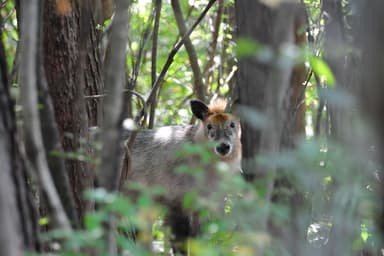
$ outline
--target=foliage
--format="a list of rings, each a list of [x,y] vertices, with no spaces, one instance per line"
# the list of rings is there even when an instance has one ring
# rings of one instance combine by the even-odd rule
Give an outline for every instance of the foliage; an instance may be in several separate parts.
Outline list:
[[[308,49],[283,49],[282,56],[277,56],[282,62],[289,61],[293,63],[305,59],[309,68],[320,78],[321,85],[317,83],[315,75],[309,75],[305,90],[307,136],[294,149],[254,157],[266,170],[278,167],[277,178],[287,179],[296,189],[284,189],[273,192],[282,200],[275,202],[266,201],[267,181],[263,180],[249,184],[239,175],[232,175],[224,164],[216,166],[220,177],[219,188],[207,198],[192,192],[185,195],[184,202],[185,207],[198,211],[202,218],[206,219],[202,234],[197,238],[190,241],[191,251],[198,255],[257,255],[261,250],[266,255],[288,255],[286,246],[270,234],[263,224],[268,217],[274,225],[285,229],[293,213],[301,221],[299,227],[307,232],[307,238],[302,241],[302,246],[311,250],[323,248],[330,243],[330,232],[341,227],[350,230],[344,239],[352,241],[352,249],[356,252],[366,248],[377,247],[378,239],[374,224],[377,186],[376,180],[372,176],[378,168],[370,154],[361,154],[356,150],[348,148],[329,137],[329,112],[321,103],[323,95],[327,95],[327,101],[344,102],[350,108],[348,96],[337,93],[335,77],[323,56],[323,45],[324,20],[320,0],[304,0],[308,10],[310,26],[314,40]],[[104,227],[112,218],[118,231],[114,236],[117,248],[122,252],[129,252],[134,255],[153,255],[151,248],[153,237],[163,248],[159,254],[169,250],[169,231],[161,222],[165,209],[155,201],[155,197],[164,193],[166,188],[146,188],[136,184],[130,184],[140,195],[136,201],[120,194],[109,193],[100,189],[87,192],[85,196],[98,206],[96,211],[89,212],[84,219],[84,229],[75,231],[71,237],[64,237],[62,232],[55,230],[42,235],[42,241],[49,245],[53,253],[60,255],[80,255],[79,250],[85,252],[97,250],[100,255],[108,255],[108,230]],[[237,58],[254,57],[268,64],[274,57],[270,47],[245,39],[233,40],[233,25],[230,19],[233,11],[233,1],[226,4],[218,41],[218,47],[214,55],[213,76],[206,81],[208,94],[230,95],[232,81],[227,79],[235,68]],[[156,111],[156,126],[188,123],[190,116],[187,110],[186,101],[193,96],[193,76],[186,51],[182,49],[176,56],[159,94],[159,102]],[[136,76],[134,72],[137,64],[138,70],[135,90],[146,97],[152,86],[151,67],[151,41],[144,38],[153,22],[153,6],[151,1],[135,1],[131,7],[130,34],[127,59],[127,72],[131,79]],[[170,51],[179,37],[178,31],[170,3],[164,1],[161,16],[160,25],[157,61],[157,76]],[[8,64],[12,71],[17,46],[18,34],[13,1],[6,1],[2,5],[1,12],[4,22],[2,27]],[[218,8],[216,5],[204,22],[195,30],[191,37],[198,56],[201,70],[207,66],[209,53],[207,49],[211,39],[213,21]],[[203,184],[205,167],[210,164],[213,157],[209,152],[209,146],[187,145],[179,155],[196,155],[201,160],[197,166],[180,166],[177,171],[193,173]],[[188,26],[195,20],[208,1],[182,1],[183,14]],[[309,209],[303,209],[298,213],[294,213],[288,198],[294,194],[302,194],[310,205]],[[260,128],[266,120],[262,113],[244,109],[244,120]],[[76,152],[49,152],[60,157],[85,161],[92,161],[83,150]],[[133,227],[141,231],[135,244],[131,238]],[[319,119],[322,130],[316,135],[314,129]],[[50,219],[42,217],[40,224],[45,226]],[[135,101],[134,114],[140,108],[139,101]],[[141,50],[142,60],[137,60]],[[101,30],[108,29],[107,23]],[[362,128],[364,134],[370,132]]]
[[[3,31],[2,36],[3,34],[3,41],[6,49],[5,49],[7,56],[7,63],[10,71],[13,67],[13,62],[15,57],[18,39],[18,31],[17,27],[16,14],[13,1],[6,1],[0,5],[2,5],[1,10],[1,16],[3,20],[3,27],[1,28]]]
[[[303,229],[308,229],[307,242],[303,241],[302,247],[310,245],[313,251],[329,243],[329,232],[337,225],[341,225],[345,228],[355,230],[350,234],[355,251],[375,245],[377,237],[372,221],[375,208],[375,195],[374,184],[369,175],[370,170],[362,170],[361,159],[340,146],[311,139],[302,141],[296,149],[272,155],[258,156],[259,160],[268,170],[272,165],[278,166],[280,170],[278,177],[288,177],[289,181],[311,202],[311,207],[298,213],[298,219],[304,220],[299,227]],[[262,250],[267,255],[288,255],[284,244],[269,234],[261,222],[269,215],[270,221],[283,228],[287,226],[293,213],[288,204],[283,201],[269,203],[265,200],[266,182],[261,181],[254,184],[245,182],[241,175],[232,173],[225,164],[220,163],[216,166],[220,181],[217,188],[208,196],[196,193],[204,184],[204,169],[211,163],[214,156],[210,155],[210,146],[188,145],[180,152],[179,157],[195,155],[201,159],[196,166],[181,166],[177,171],[191,173],[199,182],[193,190],[184,196],[184,207],[199,212],[200,218],[205,219],[201,236],[190,240],[190,250],[195,255],[256,255]],[[80,250],[96,250],[102,255],[107,255],[108,231],[104,226],[113,218],[118,231],[114,236],[116,245],[122,253],[137,255],[154,255],[152,248],[155,244],[158,251],[156,255],[162,255],[169,250],[169,230],[162,225],[161,217],[166,210],[156,202],[156,197],[165,193],[166,188],[149,188],[131,183],[126,185],[140,193],[138,199],[134,202],[128,197],[118,194],[109,193],[101,189],[86,192],[87,198],[98,205],[98,210],[87,214],[84,221],[84,230],[77,231],[70,237],[62,237],[61,231],[53,231],[43,235],[43,240],[54,247],[55,241],[64,239],[59,248],[54,250],[58,255],[71,255]],[[289,198],[295,190],[288,189],[274,192],[283,198]],[[136,243],[132,242],[130,234],[136,229],[140,231],[136,237]],[[341,215],[344,222],[338,222]]]
[[[183,47],[175,57],[166,77],[161,90],[158,107],[156,110],[157,125],[177,124],[189,122],[188,116],[184,109],[188,109],[185,102],[193,96],[193,76],[186,51]],[[131,34],[127,61],[129,73],[132,73],[137,60],[137,57],[143,43],[143,36],[148,27],[153,23],[153,5],[148,1],[139,1],[134,3],[131,9]],[[206,85],[208,90],[208,95],[212,96],[218,90],[219,76],[219,71],[222,80],[225,80],[232,68],[225,66],[234,56],[232,51],[231,34],[230,24],[223,22],[219,31],[218,44],[218,48],[215,53],[214,74],[215,80],[206,81]],[[162,6],[160,24],[168,24],[165,26],[160,25],[157,61],[157,75],[158,75],[166,60],[173,46],[179,38],[179,34],[170,3],[166,2]],[[215,5],[205,19],[191,35],[191,41],[192,41],[199,59],[199,64],[202,71],[207,68],[209,53],[207,49],[211,39],[212,25],[217,10]],[[147,41],[143,47],[143,59],[140,67],[136,88],[137,91],[146,96],[151,87],[151,42]],[[189,27],[197,18],[201,11],[206,5],[207,1],[197,1],[189,3],[186,1],[181,1],[186,26]],[[228,82],[220,81],[222,85],[219,93],[225,95],[228,91],[229,87]],[[226,61],[219,61],[224,58]]]

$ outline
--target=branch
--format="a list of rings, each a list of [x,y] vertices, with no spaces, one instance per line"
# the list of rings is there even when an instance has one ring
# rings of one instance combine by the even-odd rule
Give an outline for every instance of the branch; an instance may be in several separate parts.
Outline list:
[[[144,96],[137,92],[133,90],[127,89],[125,89],[121,92],[125,93],[132,94],[138,98],[142,104],[143,106],[145,103],[145,101]],[[103,93],[105,94],[90,95],[86,95],[85,94],[84,99],[95,99],[102,98],[107,96],[107,93]]]
[[[139,74],[139,68],[143,58],[144,49],[146,45],[148,40],[150,37],[151,31],[150,31],[153,18],[153,15],[150,15],[147,27],[144,30],[140,39],[140,42],[137,56],[136,57],[136,61],[133,65],[132,71],[131,86],[130,88],[134,89],[136,84],[137,79]]]
[[[208,60],[206,65],[204,68],[203,74],[207,83],[209,82],[210,74],[212,74],[212,71],[215,54],[216,51],[218,38],[219,36],[221,21],[224,9],[224,0],[219,0],[218,5],[218,9],[217,14],[215,18],[212,34],[212,38],[208,48]]]
[[[136,58],[132,58],[132,69],[131,78],[127,77],[126,80],[127,88],[131,90],[134,90],[136,86],[137,80],[139,73],[140,65],[142,61],[144,54],[144,50],[147,43],[150,37],[151,33],[151,29],[152,25],[154,8],[152,8],[152,12],[149,18],[149,20],[146,27],[143,32],[140,38],[139,48],[137,54]],[[131,117],[133,116],[132,111],[132,99],[131,95],[126,95],[126,100],[125,100],[127,107],[129,111],[128,116]],[[133,52],[134,52],[133,49],[129,49]],[[130,46],[131,44],[132,43],[127,44]],[[128,41],[129,43],[129,38]]]
[[[184,44],[188,55],[194,77],[194,82],[193,86],[194,92],[197,98],[204,101],[205,90],[202,75],[198,62],[198,58],[194,47],[190,39],[189,35],[187,35],[184,40]],[[174,13],[176,20],[177,25],[180,33],[180,35],[185,35],[187,30],[184,20],[179,0],[172,0],[171,2]]]
[[[37,47],[38,21],[38,12],[39,0],[22,1],[23,8],[21,8],[22,15],[21,24],[20,53],[20,84],[21,103],[23,107],[24,130],[26,141],[26,145],[33,167],[38,174],[41,185],[48,199],[48,202],[53,212],[54,218],[58,227],[68,234],[71,232],[71,227],[51,177],[47,162],[45,151],[43,144],[41,129],[39,119],[37,95],[36,74],[37,68],[36,64],[37,56]]]
[[[151,64],[152,62],[151,71],[152,86],[154,85],[156,80],[157,74],[156,75],[157,67],[157,48],[158,40],[159,24],[161,12],[162,0],[155,0],[155,19],[152,44],[152,57]],[[158,94],[157,92],[154,98],[153,97],[153,102],[149,105],[151,105],[148,128],[153,128],[155,116],[155,112],[157,103]]]
[[[205,16],[206,14],[215,2],[217,0],[210,0],[206,7],[192,26],[176,44],[173,48],[168,56],[167,60],[162,69],[154,84],[152,89],[148,97],[145,105],[135,119],[136,123],[138,123],[144,115],[147,110],[148,107],[150,102],[152,102],[153,98],[162,84],[165,76],[169,68],[173,62],[173,59],[181,47],[184,43],[185,39],[190,35]]]
[[[121,159],[122,147],[120,146],[121,128],[121,114],[123,111],[123,90],[125,82],[125,75],[126,51],[128,40],[128,26],[129,20],[128,11],[131,1],[123,0],[115,0],[116,11],[112,23],[109,37],[108,53],[105,60],[104,84],[108,92],[104,102],[104,111],[105,115],[102,125],[102,142],[103,148],[101,154],[102,161],[99,169],[100,185],[108,191],[117,191],[119,187],[119,179],[121,175]],[[110,214],[105,227],[105,234],[107,241],[108,255],[118,255],[116,246],[115,235],[116,229],[115,216]]]

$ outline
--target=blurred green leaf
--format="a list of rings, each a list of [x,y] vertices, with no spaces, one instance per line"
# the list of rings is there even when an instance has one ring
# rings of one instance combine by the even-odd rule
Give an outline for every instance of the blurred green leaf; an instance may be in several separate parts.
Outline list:
[[[239,58],[255,56],[257,53],[262,47],[261,45],[253,40],[245,38],[241,38],[237,40],[236,45],[235,52],[237,57]]]
[[[44,226],[49,224],[49,218],[47,217],[44,217],[40,218],[38,222],[40,226]]]
[[[84,225],[87,230],[89,230],[97,228],[102,226],[102,222],[106,219],[108,215],[103,211],[98,211],[96,212],[91,212],[86,214],[84,220]]]
[[[331,70],[329,66],[322,58],[315,56],[310,56],[309,59],[309,63],[314,72],[321,77],[323,77],[329,87],[333,87],[335,85],[336,81],[332,71]]]

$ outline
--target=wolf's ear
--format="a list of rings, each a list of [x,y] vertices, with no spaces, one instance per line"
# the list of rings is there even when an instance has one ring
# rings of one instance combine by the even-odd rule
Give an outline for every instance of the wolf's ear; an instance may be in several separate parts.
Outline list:
[[[207,116],[209,114],[209,110],[208,106],[204,103],[198,100],[191,100],[190,103],[191,108],[192,112],[196,118],[201,119],[199,120],[204,120]]]

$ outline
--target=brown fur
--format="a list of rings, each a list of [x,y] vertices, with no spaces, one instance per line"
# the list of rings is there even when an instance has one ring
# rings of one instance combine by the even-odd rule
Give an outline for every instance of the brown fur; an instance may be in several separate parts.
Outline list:
[[[210,113],[224,113],[227,106],[227,100],[223,98],[214,98],[216,99],[212,99],[208,107]]]
[[[218,113],[220,114],[214,114],[208,117],[207,120],[213,122],[211,123],[218,124],[225,123],[229,118],[230,117],[226,114]]]

